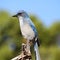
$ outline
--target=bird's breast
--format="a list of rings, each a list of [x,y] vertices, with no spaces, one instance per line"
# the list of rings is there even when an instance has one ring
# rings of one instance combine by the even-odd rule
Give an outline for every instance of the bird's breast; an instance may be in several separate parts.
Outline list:
[[[26,39],[32,40],[35,36],[34,32],[30,25],[27,23],[20,23],[20,26],[22,34]]]

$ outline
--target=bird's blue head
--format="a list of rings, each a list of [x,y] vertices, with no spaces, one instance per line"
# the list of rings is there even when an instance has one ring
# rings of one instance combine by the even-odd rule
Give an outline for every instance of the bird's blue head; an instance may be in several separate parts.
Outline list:
[[[16,14],[12,16],[15,17],[21,17],[26,18],[27,17],[28,18],[29,17],[27,13],[23,10],[20,11]]]

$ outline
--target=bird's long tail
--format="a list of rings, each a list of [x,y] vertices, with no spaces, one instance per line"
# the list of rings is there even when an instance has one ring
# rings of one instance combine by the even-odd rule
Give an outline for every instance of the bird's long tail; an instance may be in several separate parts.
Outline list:
[[[37,41],[34,45],[35,57],[36,60],[41,60],[40,58],[39,49],[38,51],[38,46]]]

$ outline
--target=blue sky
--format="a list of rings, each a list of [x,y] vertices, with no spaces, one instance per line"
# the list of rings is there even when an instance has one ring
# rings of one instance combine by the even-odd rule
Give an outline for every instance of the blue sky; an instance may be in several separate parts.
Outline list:
[[[26,12],[35,14],[41,19],[43,23],[47,26],[51,25],[52,23],[59,20],[60,18],[60,0],[0,0],[0,9],[4,9],[7,10],[12,14],[13,14],[19,11],[20,10],[25,10]]]

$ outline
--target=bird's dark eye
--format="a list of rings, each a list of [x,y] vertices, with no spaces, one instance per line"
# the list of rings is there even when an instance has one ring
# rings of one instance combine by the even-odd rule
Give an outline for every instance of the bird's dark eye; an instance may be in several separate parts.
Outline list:
[[[22,13],[18,13],[18,15],[22,15]]]

